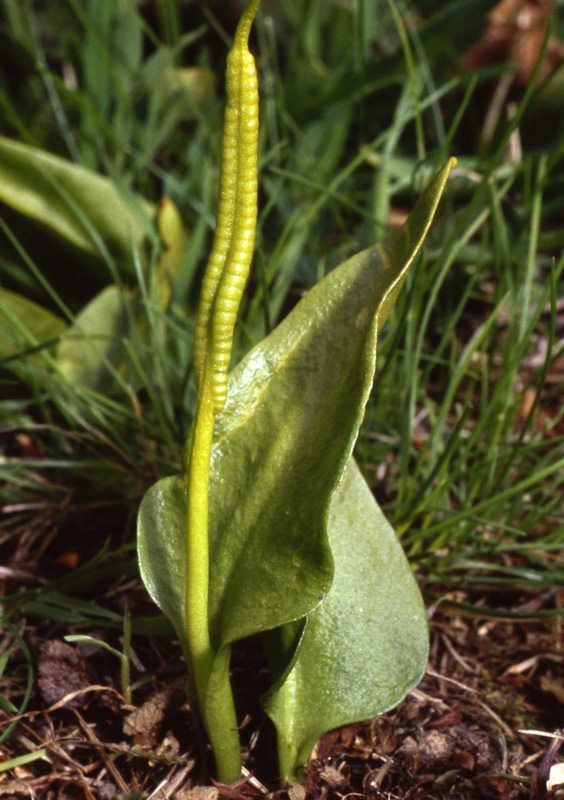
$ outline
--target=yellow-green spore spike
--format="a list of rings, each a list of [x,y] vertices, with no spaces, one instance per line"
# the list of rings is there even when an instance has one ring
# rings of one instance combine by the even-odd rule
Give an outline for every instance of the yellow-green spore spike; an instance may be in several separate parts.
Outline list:
[[[236,68],[240,74],[240,107],[238,125],[238,174],[235,216],[229,252],[216,295],[212,321],[212,378],[214,409],[219,412],[224,407],[227,391],[227,377],[231,356],[235,323],[244,288],[247,281],[253,254],[257,219],[258,167],[257,159],[258,143],[258,85],[254,59],[246,48],[238,47],[231,53],[231,60],[238,62]]]
[[[248,37],[260,0],[251,0],[242,15],[228,59],[226,77],[227,97],[222,148],[219,201],[215,239],[204,276],[194,340],[194,363],[198,387],[198,399],[187,472],[186,583],[185,611],[186,617],[186,639],[190,669],[203,720],[213,745],[219,778],[222,782],[231,783],[239,776],[241,767],[236,715],[228,680],[220,697],[216,692],[212,703],[208,691],[208,685],[215,661],[209,630],[209,496],[210,462],[216,413],[224,407],[235,320],[252,259],[257,217],[258,86],[254,60],[248,49]]]
[[[261,0],[249,0],[247,5],[240,18],[235,35],[235,42],[247,49],[250,30],[260,4]]]
[[[195,333],[193,358],[200,391],[202,386],[203,374],[209,351],[210,323],[217,288],[224,269],[231,242],[236,208],[237,174],[237,137],[239,112],[238,103],[238,86],[237,75],[231,75],[228,67],[227,74],[227,104],[224,117],[224,124],[219,192],[219,199],[215,237],[204,275],[199,304]]]
[[[250,268],[254,245],[257,216],[258,148],[258,120],[259,112],[258,81],[254,59],[248,48],[249,32],[261,0],[252,0],[246,8],[237,28],[233,47],[228,56],[226,76],[227,104],[225,119],[220,182],[220,198],[215,241],[204,278],[195,336],[194,359],[200,387],[205,372],[209,375],[212,385],[214,410],[220,411],[225,403],[228,372],[232,349],[234,328],[239,306]]]

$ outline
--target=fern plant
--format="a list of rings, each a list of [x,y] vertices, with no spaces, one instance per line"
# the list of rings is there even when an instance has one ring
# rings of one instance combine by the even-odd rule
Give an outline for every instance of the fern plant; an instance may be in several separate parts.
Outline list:
[[[449,161],[430,182],[406,223],[382,242],[349,259],[323,279],[267,338],[260,342],[228,376],[235,319],[251,261],[256,221],[258,97],[254,61],[248,49],[249,31],[260,0],[251,0],[241,18],[227,65],[227,101],[216,237],[203,283],[193,354],[199,397],[185,473],[160,480],[145,494],[138,518],[138,547],[141,575],[152,598],[175,626],[189,669],[191,691],[213,749],[219,780],[230,783],[240,776],[241,763],[236,714],[229,673],[231,647],[236,641],[261,634],[274,679],[263,705],[277,728],[281,778],[290,778],[307,759],[316,740],[329,729],[376,715],[397,704],[420,679],[427,660],[427,629],[421,597],[397,538],[379,509],[351,455],[373,383],[378,333],[388,316],[408,270],[423,243],[454,161]]]

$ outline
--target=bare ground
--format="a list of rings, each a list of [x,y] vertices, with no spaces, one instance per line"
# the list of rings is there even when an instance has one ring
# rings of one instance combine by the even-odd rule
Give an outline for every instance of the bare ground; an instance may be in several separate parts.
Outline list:
[[[0,772],[0,797],[52,800],[131,798],[210,800],[218,795],[234,798],[269,796],[275,798],[371,798],[375,800],[425,800],[485,798],[547,798],[546,781],[552,763],[557,760],[561,739],[547,736],[563,725],[562,619],[539,616],[563,605],[564,595],[554,590],[497,592],[474,586],[471,590],[445,592],[430,608],[432,643],[430,662],[423,682],[397,709],[374,720],[329,733],[318,743],[301,783],[283,791],[276,788],[272,738],[260,713],[250,700],[242,718],[242,737],[246,744],[246,778],[232,787],[213,787],[209,758],[197,737],[185,692],[183,664],[170,640],[134,635],[131,657],[132,682],[141,681],[132,698],[123,697],[119,659],[98,647],[64,643],[63,636],[77,627],[39,618],[33,612],[4,634],[0,652],[11,652],[2,680],[0,693],[18,708],[27,683],[32,694],[23,714],[17,715],[5,705],[0,708],[1,757],[4,761],[22,756],[34,759]],[[121,578],[99,601],[150,613],[142,589],[136,580]],[[456,602],[492,605],[496,603],[528,616],[518,620],[461,611]],[[235,664],[236,678],[248,699],[259,695],[262,667],[260,663],[248,670]],[[84,631],[120,648],[119,632],[101,629]],[[14,593],[13,576],[7,586]]]

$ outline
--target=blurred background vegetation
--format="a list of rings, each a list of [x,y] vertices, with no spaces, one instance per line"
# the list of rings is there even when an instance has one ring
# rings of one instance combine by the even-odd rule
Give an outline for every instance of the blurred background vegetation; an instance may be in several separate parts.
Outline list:
[[[460,159],[434,228],[380,344],[378,377],[356,452],[379,501],[395,526],[432,599],[449,587],[475,582],[492,587],[486,601],[496,604],[507,587],[550,590],[562,584],[563,358],[559,339],[564,319],[558,293],[564,260],[564,25],[562,0],[443,0],[264,0],[252,42],[258,61],[261,86],[260,220],[254,271],[238,330],[237,357],[267,333],[309,287],[332,268],[403,221],[429,174],[452,153]],[[194,403],[190,354],[195,302],[213,232],[223,108],[225,57],[242,3],[176,0],[1,0],[0,5],[0,474],[0,543],[5,563],[27,573],[38,571],[46,585],[11,595],[11,613],[38,613],[59,620],[69,595],[77,623],[105,617],[88,604],[78,609],[78,596],[121,574],[135,576],[134,527],[136,504],[154,478],[179,470]],[[550,599],[546,614],[559,612]]]

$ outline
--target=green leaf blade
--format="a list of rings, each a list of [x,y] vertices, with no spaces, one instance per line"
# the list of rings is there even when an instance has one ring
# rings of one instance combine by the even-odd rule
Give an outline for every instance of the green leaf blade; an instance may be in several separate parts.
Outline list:
[[[62,334],[66,327],[65,322],[43,307],[23,296],[0,287],[0,359],[16,357],[18,353],[40,346],[44,343],[51,343]]]
[[[149,489],[143,499],[139,510],[137,527],[138,547],[138,558],[142,580],[151,598],[173,625],[186,654],[185,611],[186,508],[186,494],[184,481],[177,477],[168,477],[160,480]]]
[[[57,363],[60,370],[69,380],[77,384],[101,391],[110,389],[113,383],[112,368],[119,368],[123,350],[122,341],[127,332],[127,313],[126,304],[129,298],[114,285],[110,285],[94,297],[77,315],[73,323],[62,336],[57,347]]]
[[[0,136],[0,206],[4,205],[14,212],[15,218],[25,221],[27,232],[37,229],[44,244],[46,232],[65,249],[59,249],[63,265],[67,261],[69,252],[74,252],[83,258],[98,280],[108,283],[110,279],[109,263],[114,262],[122,274],[133,279],[135,274],[132,255],[134,251],[143,254],[145,242],[154,210],[151,204],[138,199],[135,204],[126,200],[111,180],[84,167],[37,148]]]
[[[356,464],[351,461],[342,484],[332,501],[329,524],[329,539],[335,561],[334,581],[325,599],[310,616],[293,668],[280,686],[272,691],[265,708],[277,727],[282,777],[289,778],[307,760],[316,741],[329,730],[375,716],[395,706],[420,680],[427,664],[428,640],[426,617],[421,596],[397,537],[377,505]]]
[[[212,453],[210,526],[211,549],[210,624],[216,648],[297,619],[314,610],[330,587],[333,565],[326,532],[329,504],[349,461],[372,386],[375,368],[377,331],[387,317],[407,271],[423,243],[453,164],[452,159],[432,178],[405,225],[382,243],[350,258],[312,289],[268,338],[255,347],[231,374],[225,410],[217,422],[217,440]]]

